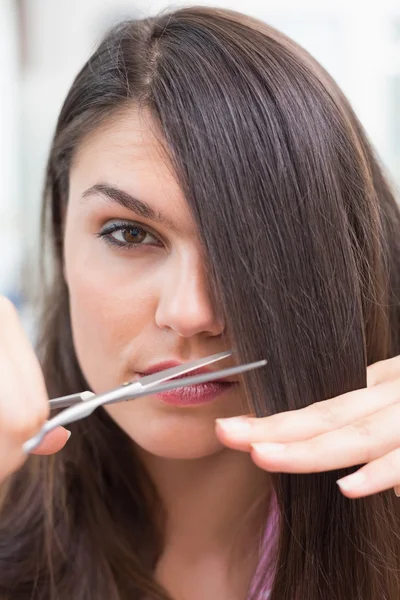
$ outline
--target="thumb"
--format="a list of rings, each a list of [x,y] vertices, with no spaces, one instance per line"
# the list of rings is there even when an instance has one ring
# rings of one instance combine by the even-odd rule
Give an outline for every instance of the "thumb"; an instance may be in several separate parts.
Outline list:
[[[63,448],[67,442],[71,434],[70,431],[60,426],[48,433],[38,447],[33,450],[32,454],[44,455],[48,455],[53,454],[57,452]]]

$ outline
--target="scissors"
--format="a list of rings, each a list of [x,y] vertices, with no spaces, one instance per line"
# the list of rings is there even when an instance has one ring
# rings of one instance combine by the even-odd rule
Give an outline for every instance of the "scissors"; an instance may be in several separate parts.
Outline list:
[[[23,452],[29,453],[36,448],[49,432],[60,426],[64,426],[75,421],[85,418],[94,412],[98,407],[122,401],[130,400],[164,391],[211,381],[264,366],[268,361],[263,360],[229,368],[210,373],[204,373],[177,380],[167,381],[173,378],[228,357],[232,355],[232,351],[228,350],[154,373],[143,377],[138,380],[126,383],[109,391],[97,395],[89,391],[57,398],[50,401],[50,409],[66,408],[46,422],[38,433],[23,444]]]

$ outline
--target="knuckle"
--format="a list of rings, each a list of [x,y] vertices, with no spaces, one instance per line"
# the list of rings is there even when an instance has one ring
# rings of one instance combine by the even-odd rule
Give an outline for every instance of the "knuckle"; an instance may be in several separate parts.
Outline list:
[[[350,433],[355,436],[359,445],[366,462],[369,463],[376,458],[376,454],[377,450],[376,443],[373,443],[374,437],[374,428],[371,419],[367,418],[363,418],[355,422],[350,425]]]
[[[357,435],[368,439],[373,436],[373,424],[370,418],[364,418],[354,422],[351,426]]]
[[[331,400],[324,400],[309,406],[310,412],[312,408],[312,410],[317,412],[317,416],[320,422],[326,425],[329,429],[338,426],[340,423],[340,419],[338,413],[333,404]]]

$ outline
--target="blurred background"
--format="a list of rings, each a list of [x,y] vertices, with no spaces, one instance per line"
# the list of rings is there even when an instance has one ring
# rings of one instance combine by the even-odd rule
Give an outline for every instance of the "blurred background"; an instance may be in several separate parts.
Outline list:
[[[29,299],[39,281],[35,275],[38,262],[40,207],[45,164],[50,141],[60,107],[74,76],[89,56],[105,30],[121,18],[149,16],[168,6],[204,4],[231,8],[258,17],[288,34],[312,53],[334,77],[348,97],[387,169],[393,183],[400,189],[400,2],[396,0],[291,0],[245,0],[175,2],[136,0],[0,0],[0,288],[0,292],[13,299],[27,323],[33,320]]]

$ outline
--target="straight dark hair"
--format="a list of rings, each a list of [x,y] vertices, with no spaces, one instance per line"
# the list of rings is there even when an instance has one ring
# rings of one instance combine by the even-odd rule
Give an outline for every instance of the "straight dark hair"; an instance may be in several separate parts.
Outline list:
[[[46,283],[44,313],[39,350],[50,396],[61,395],[87,388],[72,342],[67,288],[62,273],[63,212],[68,199],[69,170],[76,151],[84,137],[105,121],[136,106],[148,110],[199,228],[213,290],[224,313],[231,342],[241,362],[267,357],[268,365],[243,377],[247,400],[258,416],[296,409],[366,386],[366,365],[400,353],[400,214],[381,168],[357,118],[333,80],[310,55],[288,38],[262,22],[229,10],[194,7],[164,12],[153,18],[126,21],[111,29],[75,79],[62,108],[49,157],[45,195],[44,219],[54,265],[52,280]],[[85,421],[74,424],[72,439],[61,453],[52,457],[30,457],[24,467],[3,486],[0,526],[0,598],[4,599],[102,600],[165,599],[169,597],[154,580],[154,569],[163,547],[163,518],[155,518],[161,504],[128,439],[104,411],[98,411]],[[272,481],[280,516],[275,575],[269,600],[398,600],[400,593],[400,513],[393,491],[351,501],[342,495],[335,480],[355,469],[345,469],[308,475],[272,474]],[[264,576],[252,598],[262,599],[268,583]]]

